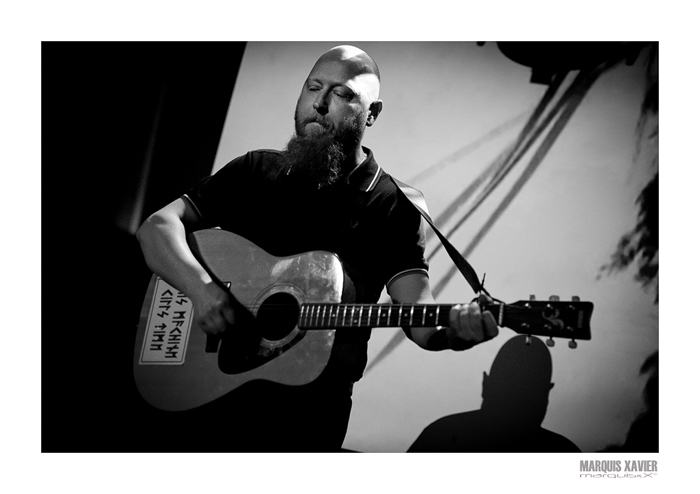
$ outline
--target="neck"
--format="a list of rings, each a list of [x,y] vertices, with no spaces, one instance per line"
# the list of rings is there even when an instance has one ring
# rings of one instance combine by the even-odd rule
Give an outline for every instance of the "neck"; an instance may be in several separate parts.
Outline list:
[[[364,162],[367,157],[367,155],[363,150],[361,145],[358,145],[358,146],[355,151],[355,167],[352,169],[356,168]]]
[[[343,166],[343,171],[342,175],[347,179],[355,170],[359,168],[361,164],[365,161],[367,157],[367,153],[364,152],[361,146],[359,146],[354,152],[350,154],[351,158]]]

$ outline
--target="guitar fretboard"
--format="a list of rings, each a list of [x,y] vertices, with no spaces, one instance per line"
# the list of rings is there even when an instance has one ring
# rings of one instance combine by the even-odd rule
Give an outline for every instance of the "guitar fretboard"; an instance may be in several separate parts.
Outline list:
[[[302,304],[300,309],[299,324],[300,329],[317,329],[363,327],[426,327],[445,326],[449,324],[449,313],[452,305],[437,304],[425,305],[403,304],[342,304],[323,303],[319,304]]]

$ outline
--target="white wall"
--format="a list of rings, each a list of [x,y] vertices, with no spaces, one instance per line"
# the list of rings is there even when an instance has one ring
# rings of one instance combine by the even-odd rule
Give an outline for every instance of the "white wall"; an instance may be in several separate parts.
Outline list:
[[[608,261],[620,237],[634,226],[636,218],[635,198],[651,174],[644,162],[634,163],[635,131],[645,81],[641,59],[633,67],[623,65],[602,76],[593,86],[536,173],[469,258],[479,273],[487,273],[486,285],[491,294],[507,302],[556,294],[567,300],[572,294],[595,303],[592,340],[571,351],[563,340],[551,349],[554,385],[544,426],[571,439],[584,451],[594,451],[623,440],[631,422],[642,409],[643,380],[638,371],[646,356],[658,349],[658,313],[653,292],[644,292],[628,272],[597,279],[599,268]],[[530,83],[530,70],[505,58],[493,43],[399,43],[354,43],[372,55],[381,69],[384,110],[375,126],[367,130],[364,144],[373,149],[379,164],[396,177],[422,189],[435,218],[513,139],[546,90],[545,86]],[[404,452],[427,424],[445,415],[480,408],[482,378],[502,345],[516,334],[506,328],[495,340],[466,352],[424,352],[406,340],[369,372],[355,388],[354,407],[345,447],[357,451]],[[338,43],[250,43],[246,49],[214,169],[254,148],[282,148],[293,131],[293,111],[302,83],[319,54]],[[508,181],[451,239],[459,248],[466,246],[510,186]],[[474,296],[465,281],[456,276],[437,300],[444,302],[468,301]],[[393,336],[395,330],[375,330],[370,345],[370,362]],[[442,253],[431,262],[431,279],[438,280],[451,264]],[[445,164],[426,179],[419,174],[463,148],[470,152]],[[479,141],[493,130],[518,117],[500,136]]]

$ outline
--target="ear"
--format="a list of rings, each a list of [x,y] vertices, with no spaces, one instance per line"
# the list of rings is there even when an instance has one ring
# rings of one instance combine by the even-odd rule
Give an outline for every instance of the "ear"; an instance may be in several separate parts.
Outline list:
[[[366,124],[368,127],[373,125],[376,120],[381,112],[383,107],[383,103],[382,100],[378,100],[370,104],[369,109],[369,113],[367,118],[367,122]]]

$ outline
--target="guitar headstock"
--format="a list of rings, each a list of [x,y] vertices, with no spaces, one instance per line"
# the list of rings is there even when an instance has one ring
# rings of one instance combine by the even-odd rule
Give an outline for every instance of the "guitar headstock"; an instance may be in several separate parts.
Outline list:
[[[508,327],[519,334],[544,336],[549,337],[547,344],[552,347],[554,343],[553,338],[564,338],[572,340],[568,345],[572,348],[576,347],[575,340],[591,340],[590,321],[593,310],[593,303],[580,301],[579,297],[573,297],[571,301],[560,301],[558,296],[553,296],[548,300],[534,300],[534,296],[528,301],[523,300],[502,306],[498,305],[488,307],[489,311],[495,315],[499,325]]]

